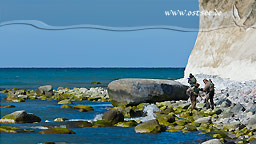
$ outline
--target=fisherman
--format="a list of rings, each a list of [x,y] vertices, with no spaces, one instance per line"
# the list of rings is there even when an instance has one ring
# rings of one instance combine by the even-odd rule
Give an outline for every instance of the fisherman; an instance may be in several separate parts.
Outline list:
[[[207,109],[208,108],[210,108],[209,100],[210,98],[211,108],[213,111],[214,107],[214,103],[213,99],[214,95],[214,85],[212,81],[210,80],[212,79],[206,80],[208,79],[204,79],[203,82],[205,83],[205,87],[203,89],[204,92],[206,92],[206,96],[205,101]]]
[[[190,95],[191,103],[192,103],[191,110],[195,109],[196,108],[196,104],[197,98],[199,94],[199,88],[200,84],[196,83],[194,87],[192,87],[191,96]]]
[[[188,83],[189,83],[191,87],[194,87],[197,82],[196,77],[195,79],[194,74],[193,76],[191,72],[188,79]]]

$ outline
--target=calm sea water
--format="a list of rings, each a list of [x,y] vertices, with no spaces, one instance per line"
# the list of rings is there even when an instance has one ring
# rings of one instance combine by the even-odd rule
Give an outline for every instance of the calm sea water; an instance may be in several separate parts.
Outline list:
[[[15,108],[0,108],[1,110],[0,116],[2,117],[7,114],[20,110],[25,110],[30,113],[33,113],[42,119],[41,123],[29,124],[0,124],[3,125],[13,126],[26,129],[32,129],[36,132],[30,133],[0,133],[0,144],[34,144],[44,142],[62,142],[78,144],[89,143],[101,143],[106,144],[110,143],[119,144],[121,143],[126,144],[135,143],[141,144],[145,143],[149,144],[162,143],[166,144],[169,143],[199,143],[198,139],[205,139],[210,138],[203,135],[198,135],[198,132],[188,133],[175,133],[165,132],[158,134],[141,134],[135,133],[134,128],[108,127],[96,128],[92,127],[88,128],[71,128],[77,134],[69,135],[41,135],[37,133],[42,130],[40,127],[47,126],[59,126],[63,123],[52,122],[46,123],[45,120],[53,121],[56,118],[61,117],[71,119],[93,120],[97,114],[102,114],[106,111],[106,107],[112,106],[110,102],[96,102],[84,101],[74,102],[74,104],[85,104],[93,107],[94,111],[82,113],[72,109],[61,109],[55,100],[48,100],[44,101],[40,100],[26,100],[26,102],[20,103],[5,103],[7,102],[1,99],[7,96],[3,94],[0,94],[0,101],[1,105],[15,105]],[[0,84],[1,88],[27,88],[34,89],[40,85],[51,84],[56,88],[60,86],[67,87],[90,87],[101,86],[106,87],[108,83],[117,78],[147,78],[170,79],[175,79],[183,77],[184,68],[137,68],[139,69],[131,68],[104,68],[100,69],[96,68],[87,68],[85,69],[0,69]],[[92,85],[89,83],[95,81],[103,83],[99,85]]]
[[[171,79],[171,80],[183,77],[184,73],[184,68],[2,68],[0,71],[0,88],[28,88],[33,89],[41,85],[51,84],[55,88],[62,86],[63,87],[71,87],[69,88],[78,87],[94,87],[98,86],[103,87],[107,87],[108,83],[116,79],[123,78],[146,78],[167,79]],[[91,85],[90,82],[102,82],[98,85]]]

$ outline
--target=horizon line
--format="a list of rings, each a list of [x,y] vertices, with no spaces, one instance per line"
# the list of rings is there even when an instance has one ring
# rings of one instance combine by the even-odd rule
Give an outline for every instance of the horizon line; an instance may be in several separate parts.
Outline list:
[[[47,68],[45,69],[49,68],[47,69],[54,68],[60,68],[58,69],[65,68],[71,68],[69,69],[75,68],[79,69],[79,68],[83,69],[81,68],[184,68],[186,67],[0,67],[0,69],[8,69],[15,68],[19,69],[20,68],[20,69],[25,68],[32,69]]]

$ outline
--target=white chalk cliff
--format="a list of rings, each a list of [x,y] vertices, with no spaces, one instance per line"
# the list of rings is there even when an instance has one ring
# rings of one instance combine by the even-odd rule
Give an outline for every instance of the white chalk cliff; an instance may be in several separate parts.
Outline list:
[[[200,31],[197,38],[194,48],[189,58],[188,63],[185,70],[185,78],[190,74],[188,73],[198,74],[202,73],[212,75],[217,75],[224,78],[228,78],[239,81],[256,80],[256,0],[199,0],[200,7],[200,11],[220,11],[223,13],[219,16],[200,16]]]

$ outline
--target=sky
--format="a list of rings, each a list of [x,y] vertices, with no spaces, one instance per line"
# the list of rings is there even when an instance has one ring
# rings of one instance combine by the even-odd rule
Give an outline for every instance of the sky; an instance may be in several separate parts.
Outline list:
[[[198,32],[180,32],[176,31],[159,29],[135,31],[126,31],[120,32],[89,29],[57,30],[42,30],[26,25],[16,25],[0,26],[0,49],[1,53],[0,60],[0,67],[185,67],[190,53],[194,46]],[[152,17],[146,16],[146,18],[140,21],[136,21],[133,17],[129,22],[129,17],[133,16],[137,19],[141,19],[140,16],[136,17],[136,13],[127,13],[128,21],[123,22],[122,20],[117,21],[118,14],[108,17],[108,20],[104,19],[92,19],[93,15],[86,15],[88,22],[83,19],[77,19],[71,18],[77,16],[72,14],[65,20],[63,16],[56,19],[52,19],[48,9],[48,13],[38,15],[38,17],[32,13],[37,10],[27,8],[24,13],[20,13],[21,7],[25,9],[31,5],[40,7],[29,0],[23,0],[24,6],[13,0],[11,1],[1,1],[0,10],[0,19],[2,23],[7,21],[20,20],[38,20],[50,25],[57,26],[62,25],[91,24],[114,27],[126,27],[163,25],[178,26],[184,27],[189,26],[194,27],[198,25],[198,18],[183,18],[166,20],[157,16]],[[13,17],[16,9],[17,17]],[[52,14],[58,16],[60,12]],[[8,11],[8,6],[13,11]],[[168,1],[162,0],[165,4]],[[59,1],[54,0],[55,4]],[[77,8],[74,5],[72,9]],[[138,14],[140,8],[138,5]],[[155,11],[153,7],[147,10],[151,9]],[[1,13],[3,16],[1,20]],[[38,0],[36,1],[43,2]]]

